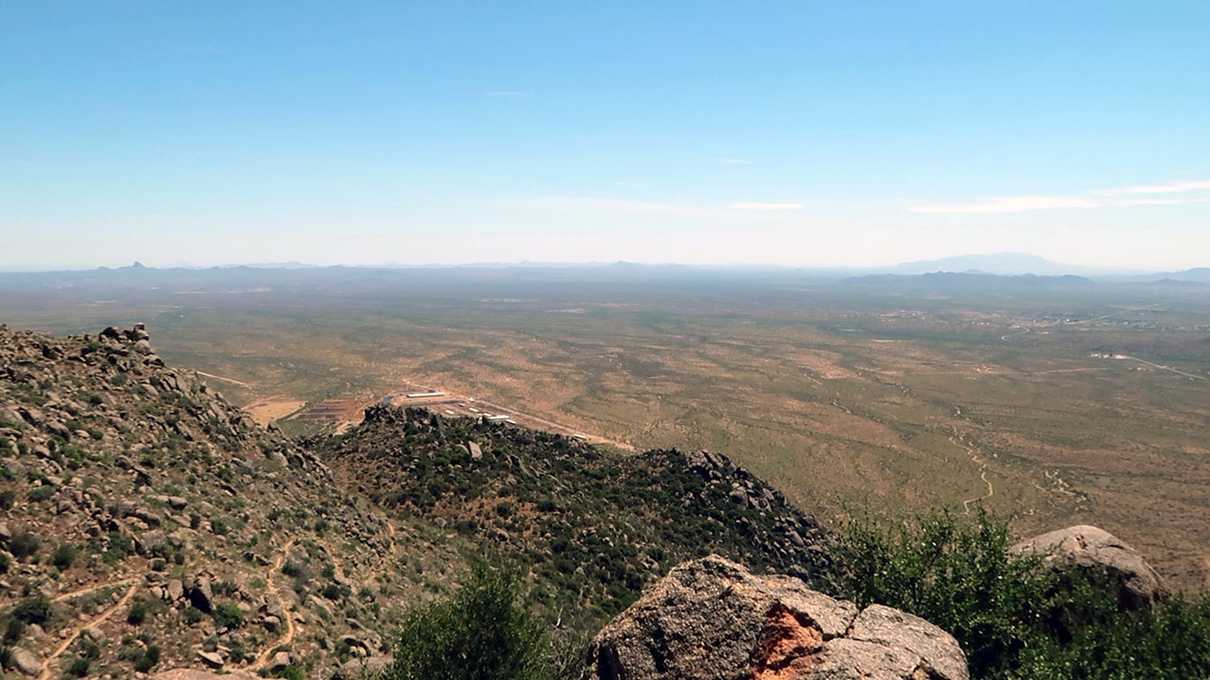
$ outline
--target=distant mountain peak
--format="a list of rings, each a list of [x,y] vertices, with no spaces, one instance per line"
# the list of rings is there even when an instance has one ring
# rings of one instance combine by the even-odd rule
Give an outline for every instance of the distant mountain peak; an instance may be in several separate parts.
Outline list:
[[[1004,252],[1002,253],[974,254],[945,257],[933,260],[912,261],[900,264],[892,268],[893,273],[910,274],[919,274],[937,272],[964,272],[1003,275],[1061,275],[1090,273],[1089,268],[1054,262],[1033,254],[1017,252]]]

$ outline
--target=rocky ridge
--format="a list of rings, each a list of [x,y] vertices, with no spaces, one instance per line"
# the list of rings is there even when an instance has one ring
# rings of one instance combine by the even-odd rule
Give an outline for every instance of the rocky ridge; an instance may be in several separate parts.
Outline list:
[[[292,664],[303,658],[334,665],[351,655],[379,653],[391,618],[380,603],[399,599],[413,584],[379,579],[376,570],[393,559],[392,528],[381,513],[350,496],[333,493],[334,477],[318,458],[276,430],[261,428],[191,372],[165,367],[142,325],[129,329],[108,328],[96,335],[58,338],[0,327],[0,610],[6,632],[0,644],[6,667],[30,677],[57,677],[68,670],[124,677],[137,672],[181,666],[258,670]]]
[[[598,625],[637,598],[643,586],[682,561],[715,551],[759,569],[792,574],[809,581],[826,565],[827,534],[818,523],[787,502],[780,492],[718,453],[654,450],[631,456],[612,453],[564,436],[468,418],[446,418],[422,409],[376,406],[367,410],[364,423],[341,436],[317,441],[314,447],[340,478],[383,506],[416,514],[486,544],[490,549],[527,566],[537,587],[535,595],[549,607],[580,611]]]

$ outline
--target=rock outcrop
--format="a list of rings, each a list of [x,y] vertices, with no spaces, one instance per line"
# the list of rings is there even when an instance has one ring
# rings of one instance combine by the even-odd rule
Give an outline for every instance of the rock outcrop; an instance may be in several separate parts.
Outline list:
[[[948,633],[922,619],[891,608],[875,605],[863,609],[809,589],[798,579],[787,576],[756,576],[740,565],[715,555],[680,565],[646,591],[642,597],[598,634],[590,646],[588,674],[598,680],[789,680],[804,678],[896,680],[967,680],[966,658],[955,640]]]
[[[1104,585],[1116,595],[1121,609],[1134,610],[1148,608],[1169,594],[1160,576],[1135,549],[1108,532],[1094,526],[1078,525],[1050,532],[1025,540],[1013,546],[1012,550],[1020,554],[1035,554],[1041,556],[1046,566],[1060,574],[1073,573],[1082,575]]]

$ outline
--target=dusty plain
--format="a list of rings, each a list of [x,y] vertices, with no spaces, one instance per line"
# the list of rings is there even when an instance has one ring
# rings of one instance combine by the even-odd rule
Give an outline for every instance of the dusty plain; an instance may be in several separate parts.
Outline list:
[[[842,281],[785,273],[688,272],[607,267],[585,271],[530,269],[375,270],[112,272],[75,280],[0,275],[0,322],[62,333],[95,332],[105,326],[147,322],[156,349],[176,366],[190,366],[260,419],[298,433],[339,426],[385,396],[404,404],[413,389],[449,392],[436,408],[462,413],[508,413],[517,423],[583,436],[623,448],[679,447],[721,450],[777,485],[805,509],[830,519],[859,510],[901,515],[940,507],[967,514],[981,507],[1012,517],[1021,534],[1076,523],[1095,523],[1137,545],[1179,588],[1210,588],[1210,287],[1117,282],[1035,282],[977,277],[880,277]],[[474,400],[496,406],[468,412]]]

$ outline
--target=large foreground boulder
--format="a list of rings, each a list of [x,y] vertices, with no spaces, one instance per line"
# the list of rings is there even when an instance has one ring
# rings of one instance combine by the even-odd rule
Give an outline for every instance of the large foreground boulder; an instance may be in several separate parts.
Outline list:
[[[802,581],[789,576],[756,576],[740,565],[715,555],[679,565],[597,635],[589,650],[589,676],[601,680],[790,680],[810,678],[838,680],[967,680],[966,658],[955,640],[948,633],[922,619],[878,604],[861,610],[855,605],[808,589]]]
[[[1120,608],[1130,610],[1148,608],[1168,595],[1168,591],[1159,575],[1134,548],[1104,530],[1093,526],[1081,525],[1057,530],[1028,539],[1013,546],[1012,550],[1020,554],[1033,554],[1041,556],[1045,565],[1061,575],[1072,573],[1079,574],[1107,587],[1118,600]]]

